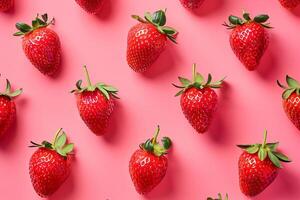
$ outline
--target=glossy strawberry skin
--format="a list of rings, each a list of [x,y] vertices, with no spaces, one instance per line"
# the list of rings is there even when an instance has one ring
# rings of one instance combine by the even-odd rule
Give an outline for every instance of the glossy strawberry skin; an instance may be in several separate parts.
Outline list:
[[[300,95],[298,95],[294,92],[287,98],[289,99],[283,100],[283,106],[284,110],[288,117],[296,127],[300,130]]]
[[[1,0],[0,3],[0,11],[3,12],[7,11],[13,7],[14,1],[12,0]]]
[[[50,149],[44,148],[40,148],[35,151],[30,160],[29,167],[29,171],[32,183],[34,188],[38,195],[42,197],[46,197],[52,195],[65,181],[68,177],[70,173],[71,165],[71,158],[69,154],[67,157],[60,156],[56,151]]]
[[[258,158],[257,154],[250,154],[246,152],[243,152],[240,157],[239,160],[238,167],[239,165],[239,176],[240,188],[243,193],[248,196],[255,196],[262,192],[263,191],[274,181],[278,174],[278,168],[271,162],[269,158],[267,158],[263,161],[262,161]]]
[[[81,93],[77,93],[76,96],[77,101],[77,105],[80,115],[82,119],[92,132],[96,134],[97,135],[103,135],[105,132],[108,126],[110,118],[114,108],[114,101],[112,97],[108,99],[97,89],[94,91],[85,91]]]
[[[164,50],[166,45],[167,37],[166,35],[159,32],[155,26],[149,23],[138,23],[130,29],[128,34],[127,47],[127,60],[128,64],[134,71],[139,72],[143,72],[148,68],[157,60],[159,56]]]
[[[300,0],[279,0],[279,1],[283,7],[290,9],[297,7],[300,3]]]
[[[160,183],[164,177],[166,173],[168,166],[168,159],[163,155],[158,157],[141,149],[139,149],[135,151],[131,157],[129,165],[129,169],[130,175],[135,187],[137,192],[140,194],[144,194],[148,193]]]
[[[16,117],[16,109],[14,101],[8,97],[3,95],[0,95],[0,137],[12,126],[15,121]]]
[[[260,24],[255,22],[251,22],[239,25],[234,28],[230,36],[230,43],[233,50],[235,54],[247,69],[251,71],[256,69],[258,67],[260,60],[268,46],[269,40],[268,34],[264,27]]]
[[[98,13],[101,9],[103,5],[104,1],[105,0],[75,0],[79,6],[83,8],[86,12],[93,14],[94,14]]]
[[[26,34],[23,39],[22,46],[23,44],[23,49],[27,57],[34,66],[41,72],[46,75],[51,76],[55,75],[59,68],[61,61],[61,47],[59,38],[57,34],[52,30],[46,27],[44,27],[33,31],[33,32]]]
[[[191,9],[196,9],[205,1],[203,0],[180,0],[181,4],[186,8]]]
[[[217,94],[216,93],[213,89],[209,88],[200,89],[193,87],[188,89],[182,94],[181,99],[181,107],[183,112],[185,116],[188,120],[189,122],[198,133],[203,133],[207,131],[210,124],[212,120],[214,112],[215,112],[218,100]]]

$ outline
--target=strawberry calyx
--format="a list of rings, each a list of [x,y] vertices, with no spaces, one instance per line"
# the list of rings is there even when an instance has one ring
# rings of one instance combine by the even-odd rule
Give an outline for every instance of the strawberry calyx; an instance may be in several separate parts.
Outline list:
[[[21,23],[21,22],[16,23],[16,27],[19,31],[13,34],[15,36],[20,36],[28,34],[35,30],[40,29],[38,28],[46,27],[51,24],[54,25],[55,21],[55,20],[53,17],[48,23],[48,16],[46,12],[45,14],[41,15],[41,19],[38,13],[36,17],[32,22],[32,24],[31,26],[25,23]]]
[[[47,148],[48,149],[56,151],[59,154],[64,157],[67,157],[68,154],[71,154],[74,148],[74,144],[72,143],[67,143],[67,137],[65,132],[64,132],[61,127],[56,133],[54,139],[52,143],[48,142],[49,141],[44,141],[40,144],[36,143],[31,141],[31,145],[29,147]]]
[[[218,193],[218,198],[216,198],[208,197],[207,200],[223,200],[229,200],[228,195],[227,193],[224,198],[224,199],[222,197],[221,193]]]
[[[110,99],[110,95],[114,97],[115,98],[119,99],[118,95],[117,97],[118,89],[110,85],[108,85],[104,83],[99,82],[94,85],[91,82],[89,74],[86,66],[83,66],[84,72],[86,79],[88,85],[86,87],[82,87],[82,80],[78,80],[76,83],[76,89],[72,90],[71,93],[81,93],[85,91],[95,91],[97,88],[108,100]]]
[[[258,144],[246,145],[236,145],[240,148],[246,151],[247,153],[252,154],[258,154],[258,158],[262,161],[263,161],[268,157],[270,160],[276,167],[281,168],[282,168],[281,162],[291,162],[291,160],[285,155],[277,151],[277,148],[279,144],[279,142],[271,143],[267,143],[267,130],[265,130],[264,135],[264,140],[262,144]]]
[[[291,94],[293,94],[295,91],[298,96],[300,93],[300,83],[298,81],[291,77],[287,75],[286,76],[286,82],[288,86],[285,86],[282,84],[277,80],[277,82],[278,86],[284,89],[284,92],[282,94],[282,98],[285,100],[289,98]]]
[[[160,131],[160,127],[158,124],[154,137],[150,139],[147,139],[146,142],[143,143],[139,145],[141,149],[148,152],[153,154],[158,157],[164,155],[168,153],[168,151],[172,145],[171,139],[168,137],[163,137],[161,140],[162,145],[157,142],[157,138]]]
[[[4,92],[0,92],[0,96],[5,96],[9,98],[10,99],[11,99],[18,96],[22,93],[23,89],[21,88],[17,90],[13,91],[11,91],[11,85],[9,80],[7,78],[6,81],[6,90]]]
[[[181,84],[181,86],[175,85],[177,84],[171,84],[177,88],[181,89],[180,90],[175,96],[179,96],[180,95],[185,91],[190,88],[194,87],[199,89],[208,88],[220,88],[225,78],[225,77],[222,79],[215,82],[212,82],[212,78],[211,74],[208,74],[208,77],[206,81],[203,76],[200,73],[196,72],[196,64],[193,64],[193,80],[188,80],[190,79],[184,78],[179,76],[178,78]]]
[[[265,14],[261,14],[254,17],[253,19],[251,18],[249,13],[244,11],[243,12],[243,18],[237,17],[238,16],[231,15],[228,17],[229,23],[229,24],[225,22],[222,25],[226,27],[228,28],[226,29],[233,29],[238,26],[248,23],[255,22],[261,24],[263,27],[268,28],[272,28],[270,25],[270,23],[266,23],[269,18],[269,16]]]
[[[151,14],[150,12],[146,12],[144,15],[144,18],[141,17],[137,15],[133,15],[131,16],[132,18],[137,20],[142,23],[150,23],[156,27],[159,32],[166,35],[172,42],[177,43],[176,41],[176,37],[178,33],[174,28],[167,26],[165,26],[166,22],[166,13],[165,15],[166,9],[165,11],[161,10],[159,10]]]

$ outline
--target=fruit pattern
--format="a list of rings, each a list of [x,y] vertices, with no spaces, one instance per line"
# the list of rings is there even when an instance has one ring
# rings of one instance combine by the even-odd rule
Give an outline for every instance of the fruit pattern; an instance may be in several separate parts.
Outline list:
[[[68,143],[66,133],[60,128],[56,133],[52,142],[44,141],[40,143],[31,142],[30,147],[37,148],[29,162],[29,173],[33,187],[38,195],[42,197],[47,197],[53,194],[65,181],[71,172],[74,143]],[[131,16],[139,22],[129,30],[127,44],[127,63],[135,72],[144,72],[156,61],[164,50],[169,39],[176,44],[177,30],[166,25],[166,10],[158,10],[152,14],[146,11],[144,18],[135,15]],[[263,144],[238,145],[243,151],[238,161],[240,189],[247,196],[256,196],[266,189],[276,178],[282,166],[281,162],[292,162],[287,156],[277,150],[279,142],[267,143],[267,131],[265,131]],[[55,76],[59,70],[61,62],[61,48],[59,36],[47,26],[54,24],[54,18],[48,22],[48,14],[35,17],[31,25],[23,23],[17,23],[15,36],[22,36],[22,44],[25,55],[36,68],[43,74],[49,76]],[[222,87],[223,79],[213,82],[210,73],[206,81],[196,70],[196,64],[194,64],[192,80],[178,76],[181,85],[172,84],[181,90],[174,96],[181,96],[180,102],[183,113],[193,128],[199,133],[203,133],[207,131],[216,109],[218,101],[218,96],[214,89]],[[229,16],[229,23],[222,24],[232,30],[230,36],[230,44],[234,53],[246,68],[251,71],[256,70],[269,42],[267,28],[271,28],[268,22],[269,16],[264,14],[256,16],[252,19],[249,13],[243,12],[243,19],[234,15]],[[129,162],[129,173],[136,191],[142,195],[148,193],[162,181],[167,171],[168,165],[168,159],[166,155],[172,145],[171,138],[163,137],[160,144],[157,140],[160,129],[159,125],[153,138],[147,139],[132,155]],[[82,80],[77,81],[75,89],[71,91],[75,96],[79,113],[83,121],[94,134],[102,136],[106,132],[113,110],[118,91],[115,87],[101,82],[92,85],[87,67],[83,66],[87,86],[82,86]],[[285,90],[282,95],[284,111],[295,126],[300,130],[300,82],[287,75],[286,78],[287,86],[282,85],[278,80],[277,84]],[[7,79],[6,90],[0,93],[0,137],[13,125],[16,118],[16,107],[13,99],[22,93],[22,88],[11,92],[11,84]],[[77,4],[87,12],[93,14],[97,14],[103,6],[103,0],[75,0]],[[179,0],[186,9],[196,9],[202,4],[204,0]],[[300,0],[278,0],[284,8],[292,9],[300,4]],[[13,8],[14,0],[2,0],[0,4],[0,11],[5,11]],[[229,200],[227,193],[224,197],[218,193],[218,200]],[[207,200],[212,200],[215,198],[208,197]]]

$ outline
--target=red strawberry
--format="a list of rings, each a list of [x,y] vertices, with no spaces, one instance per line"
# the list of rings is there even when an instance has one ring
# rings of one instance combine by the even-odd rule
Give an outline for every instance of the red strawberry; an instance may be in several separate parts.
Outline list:
[[[191,9],[196,9],[205,1],[203,0],[180,0],[181,4],[186,8]]]
[[[300,84],[298,81],[287,75],[286,76],[286,80],[288,87],[287,87],[283,85],[277,80],[277,83],[282,89],[283,87],[284,91],[282,95],[283,101],[283,106],[284,110],[288,117],[296,127],[300,130],[300,103],[299,105],[300,99]]]
[[[283,7],[290,9],[292,9],[296,7],[300,4],[300,0],[279,0],[279,1]]]
[[[103,83],[99,83],[92,85],[86,66],[84,66],[84,70],[88,85],[87,87],[81,87],[82,81],[83,80],[79,80],[76,84],[77,89],[73,90],[76,96],[77,101],[77,105],[80,115],[82,119],[92,132],[98,135],[103,135],[108,127],[109,121],[114,108],[114,98],[118,98],[117,95],[118,90],[112,86]]]
[[[265,131],[263,144],[243,145],[239,145],[237,146],[245,150],[240,156],[238,165],[239,169],[239,176],[240,188],[243,193],[248,196],[255,196],[263,191],[274,181],[278,174],[280,167],[282,169],[281,162],[290,162],[289,158],[276,150],[279,143],[278,142],[274,143],[266,143],[267,131]]]
[[[251,71],[257,68],[262,57],[264,53],[268,46],[269,41],[267,32],[264,28],[271,28],[268,24],[264,23],[269,19],[269,15],[259,15],[252,19],[250,17],[249,13],[244,13],[243,16],[244,19],[234,16],[233,15],[229,16],[229,20],[230,24],[229,25],[225,23],[223,25],[229,29],[233,29],[230,36],[230,43],[233,50],[236,55],[246,68]]]
[[[41,20],[38,15],[35,20],[32,21],[32,27],[24,23],[17,23],[16,28],[20,31],[13,34],[16,36],[24,36],[22,41],[23,49],[27,57],[34,66],[41,72],[46,75],[53,76],[57,73],[61,62],[61,47],[59,38],[57,34],[52,30],[48,28],[48,25],[55,23],[53,18],[48,24],[48,18],[47,14],[43,14]]]
[[[219,192],[218,197],[219,198],[215,199],[211,197],[208,197],[207,200],[229,200],[228,197],[227,193],[226,196],[223,198],[225,199],[223,199],[221,194]]]
[[[79,5],[81,7],[87,12],[93,14],[94,14],[98,13],[101,9],[104,2],[104,0],[75,0]]]
[[[182,85],[180,86],[172,84],[176,87],[180,89],[180,90],[175,96],[181,95],[181,107],[183,112],[185,116],[193,127],[198,133],[202,133],[206,132],[212,120],[213,115],[216,109],[218,98],[216,92],[211,88],[220,88],[223,81],[223,79],[219,81],[211,83],[212,79],[210,74],[208,75],[208,79],[209,80],[205,81],[202,75],[196,72],[196,66],[194,63],[193,68],[193,79],[192,81],[182,77],[178,77]]]
[[[1,136],[12,126],[15,121],[16,115],[16,108],[13,98],[16,97],[22,93],[22,89],[18,89],[18,90],[12,92],[11,89],[11,85],[9,81],[10,80],[6,80],[7,83],[5,92],[0,93],[0,136]]]
[[[0,12],[4,12],[7,11],[13,7],[14,1],[12,0],[1,0],[0,3]]]
[[[129,169],[130,175],[136,189],[139,194],[145,194],[149,192],[154,188],[161,182],[165,175],[168,167],[168,160],[165,154],[167,154],[167,150],[171,147],[171,140],[167,137],[163,137],[161,141],[163,145],[162,147],[157,141],[157,139],[160,129],[158,125],[155,135],[152,139],[148,139],[145,143],[140,144],[140,149],[136,150],[131,157],[129,165]]]
[[[68,177],[70,173],[71,167],[71,161],[72,159],[70,155],[74,147],[74,143],[67,144],[67,137],[65,133],[60,128],[56,134],[53,143],[50,143],[46,141],[43,141],[42,144],[39,144],[32,142],[30,147],[38,147],[38,148],[31,157],[29,164],[29,170],[31,181],[35,190],[38,195],[42,197],[46,197],[52,195],[65,181]]]
[[[145,13],[145,19],[135,15],[131,16],[135,19],[139,21],[139,23],[132,27],[128,33],[127,48],[127,60],[128,64],[134,71],[139,72],[143,72],[155,62],[158,58],[160,54],[164,51],[166,44],[168,38],[176,44],[176,39],[177,31],[170,27],[166,26],[165,27],[166,21],[165,11],[159,10],[152,14],[152,15],[148,12]]]

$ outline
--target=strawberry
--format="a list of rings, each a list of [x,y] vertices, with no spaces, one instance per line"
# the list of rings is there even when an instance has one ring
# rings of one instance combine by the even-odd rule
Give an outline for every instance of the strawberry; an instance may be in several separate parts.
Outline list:
[[[129,165],[129,169],[130,175],[136,190],[140,194],[144,194],[148,193],[160,183],[164,177],[166,173],[168,166],[168,160],[165,154],[167,154],[167,150],[171,147],[171,140],[167,137],[163,137],[161,141],[163,145],[161,145],[157,142],[157,138],[161,127],[158,126],[154,137],[148,140],[144,143],[140,144],[140,149],[136,150],[131,157]]]
[[[47,14],[43,14],[40,19],[38,15],[32,22],[32,27],[24,23],[17,23],[16,27],[19,31],[14,34],[14,36],[23,36],[22,43],[23,49],[27,57],[34,66],[41,72],[46,75],[50,76],[54,76],[57,72],[59,68],[61,61],[61,47],[59,38],[57,34],[52,30],[47,27],[51,24],[54,24],[54,18],[49,23]]]
[[[186,8],[191,9],[196,9],[205,1],[203,0],[180,0],[181,4]]]
[[[12,0],[1,0],[0,3],[0,12],[4,12],[7,11],[13,7],[14,3],[14,1]]]
[[[231,15],[229,16],[229,20],[230,24],[224,23],[223,25],[229,29],[233,29],[230,36],[230,41],[231,47],[235,54],[247,69],[251,71],[255,70],[258,66],[261,59],[264,53],[268,46],[269,41],[267,32],[264,28],[271,28],[268,23],[264,23],[269,19],[269,16],[264,14],[256,16],[254,19],[251,19],[249,13],[244,13],[243,16],[244,19]]]
[[[286,80],[288,87],[287,87],[283,85],[277,80],[277,84],[282,88],[284,89],[284,92],[282,93],[283,105],[284,110],[288,117],[295,126],[300,130],[300,103],[299,105],[300,99],[300,84],[298,81],[287,75],[286,76]]]
[[[146,11],[144,19],[136,15],[132,15],[133,18],[139,21],[139,23],[132,27],[128,33],[127,46],[127,60],[128,64],[134,71],[139,72],[143,72],[153,64],[158,58],[160,54],[164,51],[166,44],[168,38],[176,44],[176,39],[177,31],[171,27],[165,26],[166,22],[166,18],[165,11],[160,10],[155,12],[151,15],[152,14]]]
[[[62,129],[59,129],[56,134],[53,143],[48,142],[44,140],[40,145],[32,141],[30,147],[36,147],[38,148],[31,157],[29,164],[29,172],[32,184],[37,194],[42,197],[46,197],[51,195],[63,184],[70,174],[72,157],[71,156],[74,146],[75,145],[71,143],[67,144],[67,137],[65,133]]]
[[[207,198],[207,200],[229,200],[228,197],[227,193],[226,196],[223,198],[225,199],[223,199],[221,194],[219,192],[218,197],[217,199],[210,197]]]
[[[6,79],[6,91],[0,93],[0,136],[1,136],[12,126],[15,121],[16,117],[16,108],[13,98],[16,97],[22,93],[22,89],[19,89],[12,92],[11,89],[11,85],[9,81],[9,80]]]
[[[88,85],[87,87],[81,87],[82,80],[77,81],[76,85],[77,89],[71,91],[76,97],[78,110],[82,119],[92,132],[97,135],[103,135],[108,127],[109,121],[114,108],[114,98],[118,98],[117,95],[118,90],[114,87],[103,83],[97,83],[94,85],[92,85],[86,66],[84,66],[84,70]]]
[[[296,7],[300,4],[300,0],[279,0],[279,1],[283,7],[290,9],[292,9]]]
[[[101,9],[104,2],[104,0],[75,0],[80,7],[82,8],[87,12],[93,14],[97,14]]]
[[[248,196],[255,196],[263,191],[274,181],[278,174],[280,168],[282,168],[281,162],[291,162],[289,158],[283,154],[277,151],[278,142],[274,143],[266,143],[267,131],[265,131],[264,136],[264,140],[263,144],[243,145],[237,145],[244,150],[239,159],[238,165],[239,169],[239,176],[240,188],[243,193]]]
[[[193,79],[192,81],[188,79],[182,77],[178,77],[182,85],[180,86],[173,84],[176,87],[180,89],[180,90],[175,96],[181,95],[181,102],[180,100],[182,110],[185,116],[189,122],[198,133],[203,133],[207,131],[212,119],[214,112],[215,112],[218,99],[216,92],[211,88],[220,88],[224,79],[220,80],[216,82],[212,82],[212,77],[210,73],[206,82],[203,77],[200,73],[196,72],[196,66],[194,63],[193,68]]]

